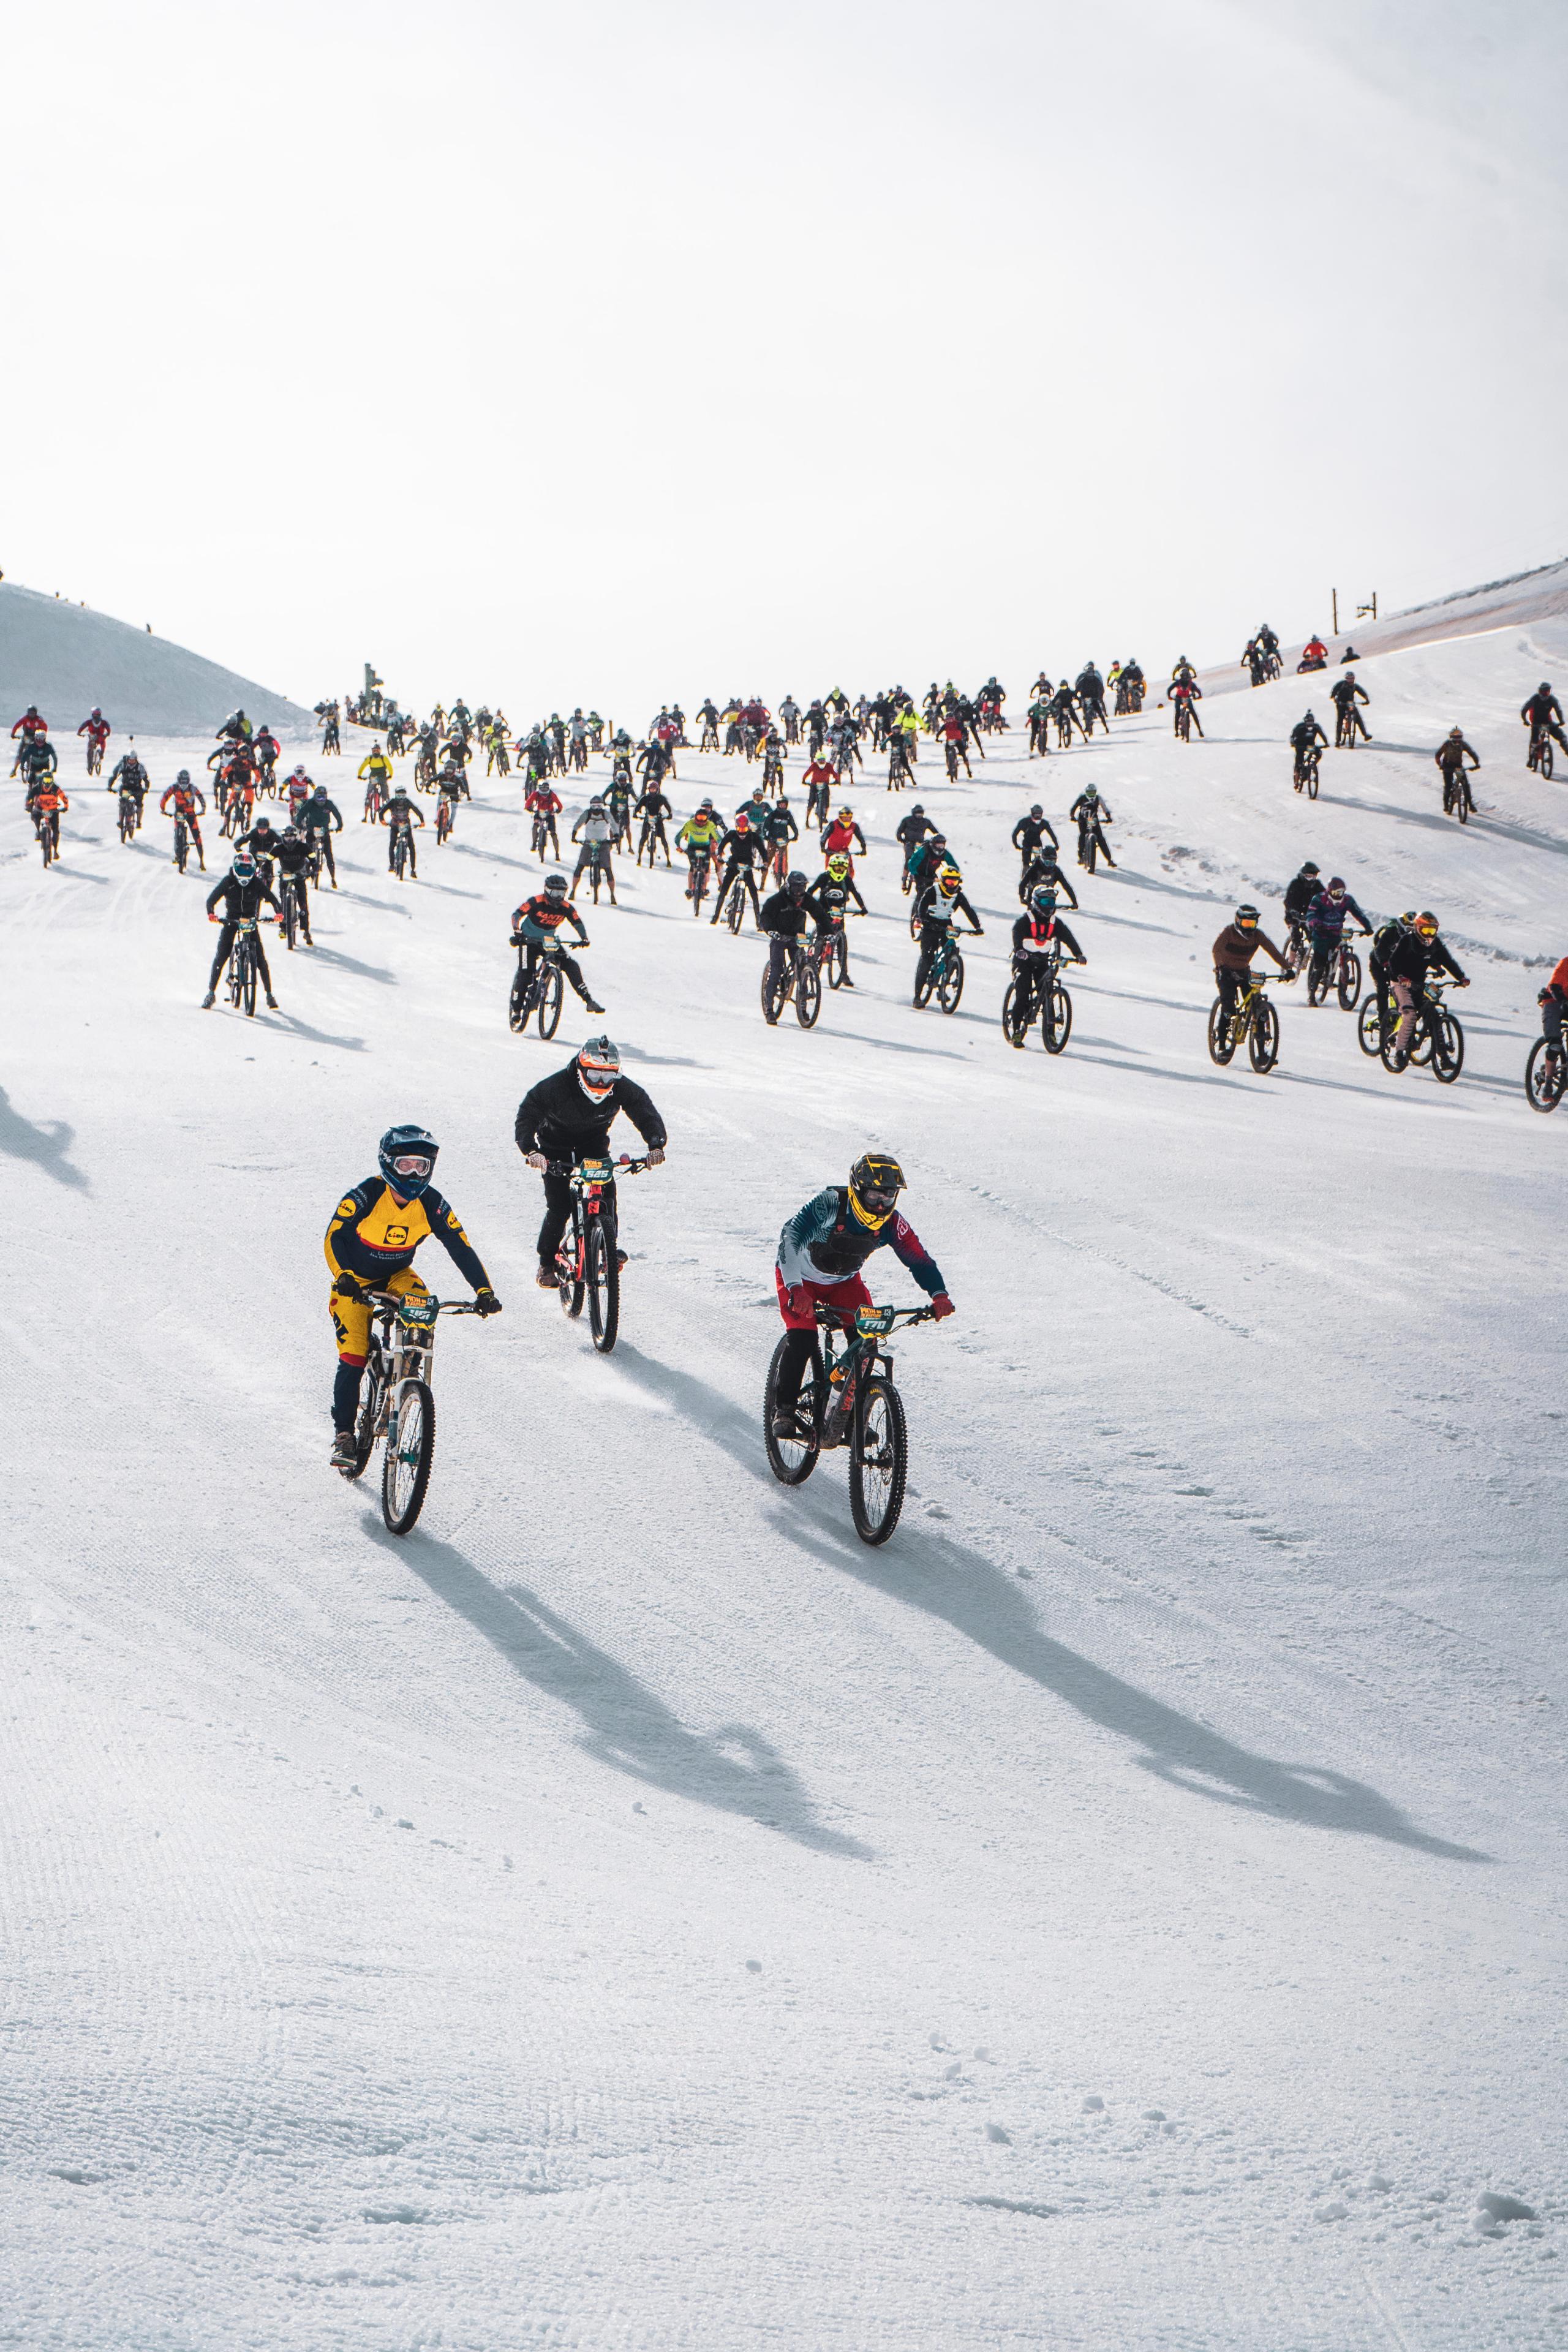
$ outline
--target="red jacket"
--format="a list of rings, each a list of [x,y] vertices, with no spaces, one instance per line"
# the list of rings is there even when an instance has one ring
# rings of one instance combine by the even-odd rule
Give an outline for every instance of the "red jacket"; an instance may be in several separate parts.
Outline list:
[[[28,734],[47,734],[47,721],[35,713],[22,717],[10,730],[13,740],[19,733]]]

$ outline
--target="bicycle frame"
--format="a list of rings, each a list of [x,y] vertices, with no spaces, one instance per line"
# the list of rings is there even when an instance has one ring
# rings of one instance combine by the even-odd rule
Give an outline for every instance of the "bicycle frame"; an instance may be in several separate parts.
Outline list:
[[[857,1308],[853,1333],[846,1332],[837,1311],[819,1299],[815,1307],[817,1329],[823,1335],[822,1356],[826,1402],[822,1419],[826,1443],[843,1433],[850,1419],[861,1382],[879,1371],[891,1379],[893,1356],[883,1342],[893,1328],[935,1319],[931,1307],[877,1307]],[[841,1351],[835,1355],[835,1337],[844,1340]],[[837,1384],[833,1378],[836,1369],[840,1376]]]

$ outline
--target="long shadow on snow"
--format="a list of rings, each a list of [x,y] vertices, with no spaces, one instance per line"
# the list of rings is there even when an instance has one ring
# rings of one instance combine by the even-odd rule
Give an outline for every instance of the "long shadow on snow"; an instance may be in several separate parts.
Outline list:
[[[34,1163],[58,1181],[72,1189],[90,1190],[89,1178],[66,1157],[74,1138],[74,1130],[66,1121],[31,1122],[13,1108],[4,1088],[0,1088],[0,1153]]]
[[[574,1709],[585,1726],[582,1744],[590,1755],[650,1787],[744,1817],[823,1853],[863,1861],[874,1858],[868,1847],[820,1823],[795,1773],[761,1735],[745,1726],[725,1724],[708,1735],[690,1731],[652,1691],[527,1589],[494,1585],[461,1552],[418,1531],[400,1541],[389,1538],[378,1518],[367,1513],[363,1522],[366,1533],[476,1630],[537,1690]]]
[[[258,1026],[310,1042],[353,1053],[363,1053],[366,1050],[363,1040],[359,1037],[342,1036],[322,1032],[289,1013],[280,1011],[277,1013],[263,1013],[256,1017]]]
[[[1322,793],[1322,800],[1337,799],[1337,804],[1366,813],[1379,814],[1448,836],[1461,832],[1455,818],[1436,812],[1404,809],[1348,795],[1342,798]],[[1499,836],[1526,847],[1568,856],[1568,844],[1519,824],[1479,812],[1470,819],[1470,829],[1484,836]]]
[[[368,963],[342,952],[318,943],[309,951],[315,961],[330,963],[357,975],[384,984],[397,985],[397,975],[392,971]]]
[[[1326,1768],[1291,1765],[1243,1748],[1046,1635],[1014,1578],[973,1549],[912,1526],[900,1529],[892,1553],[871,1549],[843,1535],[807,1489],[797,1489],[774,1523],[802,1551],[882,1593],[938,1617],[1005,1664],[1066,1701],[1088,1719],[1142,1746],[1141,1767],[1181,1788],[1220,1803],[1339,1832],[1373,1836],[1443,1858],[1489,1863],[1491,1856],[1424,1833],[1376,1790]],[[749,1415],[697,1377],[653,1360],[622,1341],[614,1360],[636,1381],[682,1412],[738,1463],[780,1496],[766,1465],[760,1429]]]

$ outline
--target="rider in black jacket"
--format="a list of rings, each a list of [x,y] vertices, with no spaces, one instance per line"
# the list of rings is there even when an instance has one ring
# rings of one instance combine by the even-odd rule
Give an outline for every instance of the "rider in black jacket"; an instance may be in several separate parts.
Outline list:
[[[572,1212],[570,1180],[549,1172],[552,1161],[575,1163],[586,1158],[610,1158],[609,1128],[618,1112],[625,1111],[644,1139],[651,1164],[661,1164],[668,1132],[647,1091],[621,1074],[619,1052],[606,1035],[588,1040],[573,1062],[533,1087],[519,1107],[513,1133],[519,1150],[543,1179],[547,1207],[538,1234],[539,1287],[556,1288],[555,1255]],[[612,1230],[616,1217],[614,1183],[605,1188]]]
[[[280,912],[278,900],[259,872],[255,859],[247,850],[237,853],[229,874],[220,879],[206,901],[209,919],[215,919],[218,901],[225,903],[219,940],[211,969],[208,990],[203,1000],[204,1010],[215,1004],[216,989],[235,943],[238,925],[242,919],[257,920],[256,944],[258,970],[263,982],[268,1008],[277,1010],[269,971],[261,940],[258,918],[262,904],[270,905],[275,913]]]

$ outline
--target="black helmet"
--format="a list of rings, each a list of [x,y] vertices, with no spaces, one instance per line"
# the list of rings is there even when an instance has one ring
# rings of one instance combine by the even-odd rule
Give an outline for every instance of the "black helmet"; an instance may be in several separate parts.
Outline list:
[[[1244,903],[1236,907],[1234,919],[1236,924],[1239,927],[1245,928],[1256,926],[1259,920],[1259,914],[1257,907],[1248,903]]]
[[[182,768],[175,778],[176,785],[189,785],[191,781],[188,770]]]
[[[553,898],[562,898],[567,895],[569,887],[566,876],[559,871],[546,876],[543,887],[547,897]]]
[[[786,877],[785,889],[791,897],[804,896],[807,887],[807,880],[804,872],[796,868]]]
[[[432,1135],[419,1125],[405,1124],[387,1129],[378,1146],[378,1164],[384,1181],[405,1201],[419,1197],[428,1185],[439,1147]]]
[[[1300,869],[1300,874],[1304,877],[1315,877],[1319,876],[1321,869],[1315,862],[1309,860],[1304,862]]]

